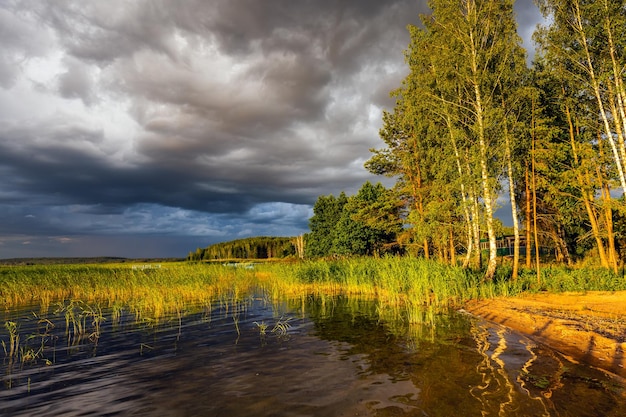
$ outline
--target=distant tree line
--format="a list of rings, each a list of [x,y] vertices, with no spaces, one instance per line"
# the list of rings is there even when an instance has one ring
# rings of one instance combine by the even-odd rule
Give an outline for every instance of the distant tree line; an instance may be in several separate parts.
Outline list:
[[[296,238],[290,237],[251,237],[232,241],[219,243],[211,245],[205,248],[199,248],[195,251],[189,253],[187,259],[194,261],[224,259],[255,259],[284,258],[296,255]]]
[[[95,264],[118,263],[140,263],[163,262],[174,262],[183,261],[183,258],[134,258],[112,257],[42,257],[40,258],[12,258],[0,259],[0,265],[41,265],[80,264]]]
[[[341,193],[337,198],[332,195],[319,197],[313,208],[314,215],[309,221],[310,233],[295,237],[254,237],[219,243],[189,253],[187,259],[193,261],[202,261],[222,259],[257,259],[299,257],[316,258],[358,255],[375,256],[387,253],[401,253],[405,250],[398,243],[399,236],[403,233],[403,218],[406,214],[402,202],[392,190],[387,189],[380,183],[374,185],[367,181],[354,197]]]

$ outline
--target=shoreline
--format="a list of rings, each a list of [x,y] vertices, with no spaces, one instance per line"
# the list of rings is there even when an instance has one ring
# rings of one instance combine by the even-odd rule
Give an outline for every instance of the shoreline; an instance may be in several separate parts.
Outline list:
[[[518,332],[563,354],[576,361],[580,361],[626,379],[626,291],[615,292],[553,293],[528,294],[508,298],[500,297],[492,299],[468,301],[463,308],[468,312],[491,322],[499,324]]]

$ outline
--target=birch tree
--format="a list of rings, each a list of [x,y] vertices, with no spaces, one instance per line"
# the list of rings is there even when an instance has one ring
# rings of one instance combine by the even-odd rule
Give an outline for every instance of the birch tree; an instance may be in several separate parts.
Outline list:
[[[626,127],[626,116],[624,84],[624,69],[626,65],[624,24],[626,19],[626,1],[556,0],[543,0],[538,3],[544,15],[550,18],[551,24],[537,33],[541,54],[555,78],[561,80],[560,104],[567,118],[572,154],[574,179],[580,187],[581,197],[601,265],[617,271],[618,263],[613,226],[613,213],[615,209],[624,210],[623,204],[611,196],[611,182],[615,181],[623,195],[626,191],[626,148],[624,142]]]
[[[513,13],[512,0],[434,0],[429,3],[433,14],[422,17],[423,28],[410,27],[411,41],[405,57],[411,70],[399,91],[399,97],[393,116],[386,114],[382,137],[389,146],[386,150],[377,152],[373,161],[377,158],[393,162],[394,171],[406,187],[413,190],[415,205],[408,219],[423,219],[421,226],[428,230],[431,240],[443,247],[444,223],[464,219],[467,255],[464,264],[476,253],[479,266],[481,229],[487,230],[489,253],[485,277],[492,280],[497,264],[496,230],[494,216],[502,171],[501,159],[511,159],[511,143],[507,148],[502,128],[506,115],[503,107],[506,103],[505,90],[510,88],[523,73],[524,56]],[[440,214],[450,210],[452,200],[460,210],[444,220]],[[452,242],[455,234],[450,226],[448,233]],[[371,162],[369,168],[383,166]],[[505,172],[513,176],[512,167]]]
[[[458,105],[460,112],[459,125],[464,126],[466,146],[472,156],[471,168],[480,178],[481,201],[484,212],[484,222],[489,242],[489,256],[485,277],[490,280],[495,273],[497,262],[496,232],[494,221],[495,204],[501,171],[497,160],[504,156],[502,128],[503,119],[502,104],[502,91],[498,87],[507,84],[506,80],[512,80],[524,69],[519,66],[523,59],[523,50],[520,46],[521,40],[517,34],[512,1],[474,0],[435,0],[430,3],[433,10],[432,18],[424,23],[439,39],[437,55],[450,63],[442,68],[443,74],[437,74],[444,83],[453,84],[459,96]]]
[[[552,23],[547,27],[543,28],[538,37],[542,52],[552,66],[559,69],[561,76],[565,77],[576,89],[576,95],[591,97],[602,129],[601,139],[607,143],[612,155],[617,179],[623,194],[626,193],[626,148],[625,144],[626,120],[626,94],[624,86],[624,70],[626,66],[626,35],[624,29],[626,18],[626,2],[611,0],[540,0],[538,3],[542,12]]]

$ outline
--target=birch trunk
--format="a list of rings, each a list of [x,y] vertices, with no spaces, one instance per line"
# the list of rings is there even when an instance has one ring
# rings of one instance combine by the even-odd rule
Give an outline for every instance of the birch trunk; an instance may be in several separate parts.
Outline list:
[[[535,159],[535,135],[534,122],[533,120],[532,132],[531,137],[532,142],[531,145],[531,175],[532,197],[533,223],[533,231],[535,247],[535,257],[537,280],[538,284],[542,283],[541,282],[540,263],[540,250],[538,237],[537,214],[537,205],[536,182]]]
[[[525,195],[526,231],[526,248],[525,252],[526,260],[526,267],[531,269],[532,263],[532,247],[531,232],[532,228],[531,224],[532,220],[531,201],[530,188],[530,177],[528,164],[527,162],[525,169]]]
[[[511,151],[509,135],[507,124],[505,120],[504,124],[505,154],[506,164],[509,186],[509,194],[514,234],[514,245],[513,264],[512,279],[516,280],[518,276],[519,262],[520,242],[519,223],[517,209],[517,205],[515,197],[515,187],[513,171]]]
[[[618,144],[622,160],[622,164],[626,162],[626,147],[624,141],[624,132],[626,132],[626,93],[623,82],[623,68],[616,56],[616,49],[613,37],[609,13],[608,0],[603,0],[604,7],[605,27],[611,60],[615,90],[616,104],[613,105],[618,108],[613,110],[614,118],[614,123],[619,126],[622,133],[618,135]]]
[[[474,42],[473,33],[470,33],[471,65],[474,100],[472,104],[474,109],[477,126],[477,137],[479,145],[480,169],[481,174],[482,194],[485,213],[485,222],[487,230],[489,242],[489,255],[487,267],[485,274],[485,280],[492,280],[497,267],[497,253],[496,238],[493,217],[493,197],[491,191],[490,178],[487,163],[487,151],[485,125],[485,117],[478,78],[477,50]]]
[[[612,132],[606,111],[604,102],[602,98],[602,94],[599,81],[597,77],[587,40],[580,8],[579,1],[574,1],[575,15],[575,28],[579,35],[579,40],[584,50],[587,67],[586,70],[589,76],[589,81],[595,97],[606,137],[611,147],[619,178],[623,193],[626,193],[626,181],[622,157],[619,155],[621,154]],[[623,136],[618,137],[618,141],[621,143],[625,142]]]
[[[570,143],[574,160],[575,168],[577,172],[576,176],[578,184],[581,190],[581,196],[590,224],[600,260],[602,266],[608,268],[609,266],[603,242],[601,236],[598,218],[593,206],[593,194],[589,193],[588,189],[592,187],[588,172],[581,173],[579,165],[580,163],[578,153],[578,149],[576,145],[576,132],[569,107],[566,103],[565,108],[565,113],[568,124]]]

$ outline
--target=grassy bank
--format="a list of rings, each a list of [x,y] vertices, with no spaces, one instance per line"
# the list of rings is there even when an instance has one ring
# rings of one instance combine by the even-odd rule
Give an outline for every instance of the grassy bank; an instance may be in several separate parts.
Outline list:
[[[483,274],[422,259],[389,257],[380,259],[366,258],[326,261],[281,262],[246,264],[166,263],[67,265],[42,265],[0,266],[0,306],[4,308],[4,328],[0,328],[0,343],[9,362],[23,364],[42,359],[50,341],[54,339],[50,332],[53,326],[47,316],[65,317],[65,335],[68,346],[81,345],[86,339],[95,347],[99,341],[101,323],[109,323],[114,327],[127,320],[149,326],[178,322],[179,326],[183,316],[196,312],[220,312],[231,318],[238,334],[240,316],[258,297],[278,307],[285,302],[297,309],[301,306],[303,312],[312,295],[319,308],[333,308],[337,300],[356,304],[372,306],[378,318],[402,334],[408,332],[417,338],[426,337],[434,338],[437,329],[451,317],[444,312],[462,307],[467,300],[517,295],[526,292],[549,292],[603,290],[626,290],[626,279],[605,270],[553,268],[543,268],[541,284],[533,271],[523,271],[517,280],[510,280],[510,272],[503,267],[492,282],[482,282]],[[37,320],[37,330],[29,335],[20,330],[23,321]]]
[[[558,266],[543,267],[540,283],[534,270],[522,270],[518,278],[512,281],[510,267],[501,267],[492,281],[484,282],[482,271],[472,271],[419,258],[402,258],[390,257],[380,259],[364,258],[334,261],[313,261],[300,263],[267,265],[258,272],[267,276],[278,293],[297,294],[298,292],[354,295],[375,298],[383,306],[400,307],[410,315],[426,308],[438,312],[451,308],[459,308],[467,300],[492,298],[502,296],[514,296],[527,292],[562,292],[609,291],[626,290],[626,278],[605,269],[573,268]]]
[[[268,299],[296,298],[311,295],[345,295],[376,299],[382,308],[401,310],[409,321],[420,321],[425,310],[433,314],[447,309],[461,306],[465,300],[501,296],[514,296],[523,292],[551,291],[626,290],[626,281],[622,276],[603,269],[570,269],[562,267],[544,267],[540,284],[533,270],[523,271],[517,280],[510,280],[510,270],[502,267],[492,282],[482,282],[482,274],[418,258],[362,258],[333,261],[313,261],[255,264],[251,267],[239,267],[232,265],[190,263],[73,265],[36,265],[0,267],[0,302],[5,309],[23,305],[37,304],[46,310],[51,303],[78,300],[105,306],[128,305],[139,314],[148,314],[154,317],[177,311],[187,303],[211,303],[244,298],[260,289]]]

